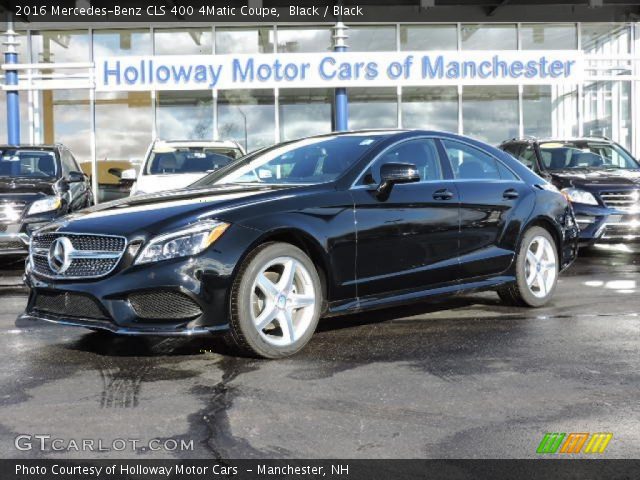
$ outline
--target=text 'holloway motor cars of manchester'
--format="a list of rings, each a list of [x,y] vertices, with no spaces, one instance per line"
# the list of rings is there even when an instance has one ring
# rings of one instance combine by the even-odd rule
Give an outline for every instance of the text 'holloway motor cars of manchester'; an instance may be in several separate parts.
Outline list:
[[[30,295],[25,317],[123,334],[178,335],[224,333],[240,352],[274,359],[296,353],[309,341],[321,317],[419,301],[435,296],[470,290],[494,290],[509,304],[536,307],[548,303],[554,292],[559,274],[576,256],[579,232],[570,204],[556,188],[503,151],[466,137],[433,131],[374,130],[321,135],[280,144],[247,155],[196,182],[186,189],[122,199],[74,213],[36,232],[32,238],[26,276]]]

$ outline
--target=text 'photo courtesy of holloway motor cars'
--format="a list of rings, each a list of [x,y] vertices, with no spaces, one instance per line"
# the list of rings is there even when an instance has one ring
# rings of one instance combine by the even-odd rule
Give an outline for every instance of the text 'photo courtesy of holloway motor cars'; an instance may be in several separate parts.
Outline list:
[[[579,232],[570,203],[555,187],[500,149],[466,137],[431,131],[374,130],[321,135],[283,143],[248,155],[208,175],[186,189],[122,199],[76,212],[39,230],[32,237],[26,275],[31,290],[25,317],[123,334],[184,335],[223,333],[240,354],[278,359],[299,352],[310,339],[321,317],[408,303],[469,290],[495,290],[506,303],[528,307],[542,307],[553,297],[559,274],[576,258]]]

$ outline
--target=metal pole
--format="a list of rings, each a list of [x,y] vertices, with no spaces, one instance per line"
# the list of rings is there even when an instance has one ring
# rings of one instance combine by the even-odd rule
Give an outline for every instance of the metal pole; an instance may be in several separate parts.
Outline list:
[[[348,100],[347,89],[343,87],[335,88],[335,129],[338,131],[344,131],[348,130]],[[344,52],[347,50],[347,46],[345,42],[348,37],[346,32],[347,28],[342,21],[338,21],[334,29],[334,52]]]
[[[18,90],[7,90],[7,111],[8,143],[11,145],[20,145],[20,126],[19,103],[19,95]],[[7,48],[4,55],[5,64],[18,64],[18,54],[16,48],[18,44],[14,30],[13,17],[12,13],[8,13],[6,40],[4,44]],[[16,70],[6,70],[5,82],[7,86],[18,86],[18,74]]]

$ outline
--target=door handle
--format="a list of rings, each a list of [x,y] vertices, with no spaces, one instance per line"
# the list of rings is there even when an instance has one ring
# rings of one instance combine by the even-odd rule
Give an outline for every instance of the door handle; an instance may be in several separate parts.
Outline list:
[[[509,200],[511,200],[519,198],[519,194],[517,190],[513,189],[507,189],[503,194],[503,198]]]
[[[438,200],[450,200],[455,196],[452,192],[447,189],[440,189],[442,190],[438,190],[433,193],[433,199]]]

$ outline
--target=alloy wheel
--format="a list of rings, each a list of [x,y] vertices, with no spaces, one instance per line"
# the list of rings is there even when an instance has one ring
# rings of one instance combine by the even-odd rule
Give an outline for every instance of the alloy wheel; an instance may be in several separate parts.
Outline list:
[[[259,269],[251,290],[251,313],[253,324],[260,335],[266,342],[276,346],[287,346],[291,345],[301,338],[309,328],[314,316],[316,301],[316,292],[309,272],[302,263],[291,257],[279,257],[268,262]]]
[[[527,250],[525,266],[526,283],[531,293],[538,298],[544,298],[549,294],[554,285],[557,274],[557,260],[553,246],[549,240],[543,236],[537,236],[532,239]]]

